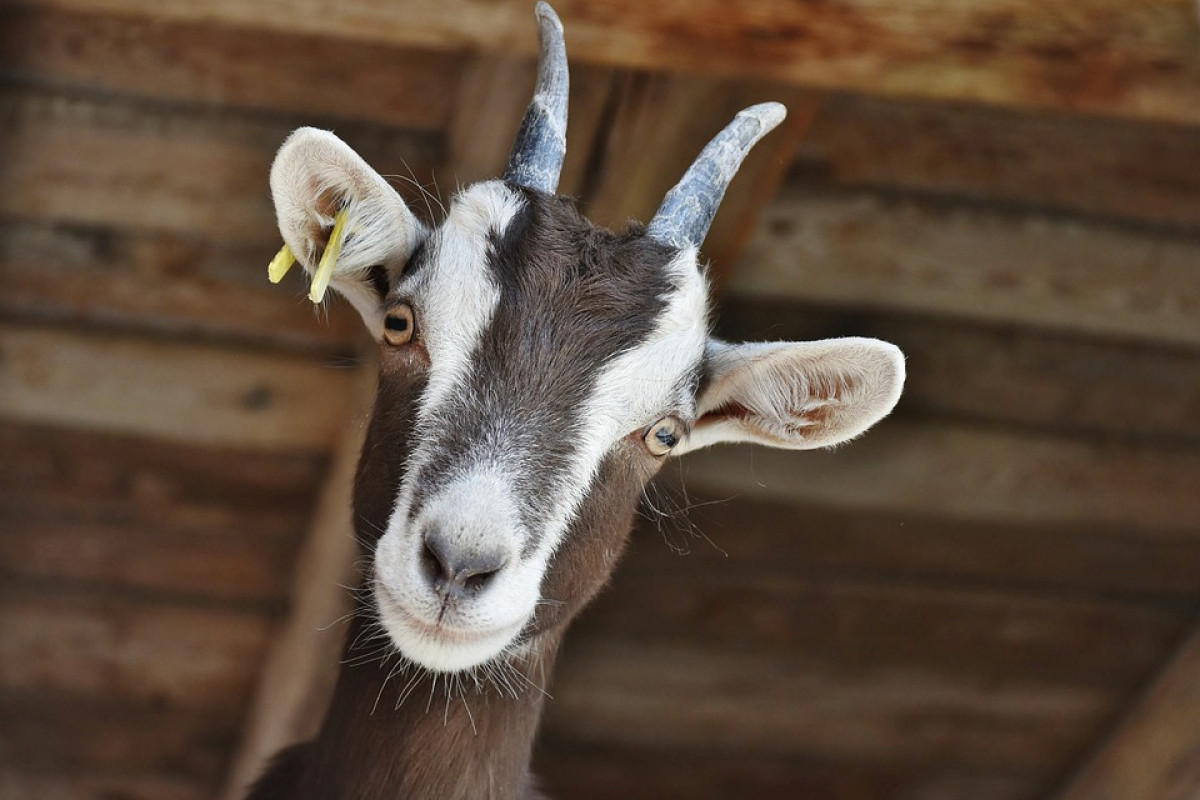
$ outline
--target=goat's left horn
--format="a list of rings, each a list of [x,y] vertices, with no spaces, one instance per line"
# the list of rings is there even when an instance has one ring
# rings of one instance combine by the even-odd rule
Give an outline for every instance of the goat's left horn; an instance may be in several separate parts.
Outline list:
[[[506,181],[552,194],[556,191],[566,152],[566,134],[569,78],[562,22],[547,2],[539,2],[536,7],[539,30],[540,51],[537,81],[533,98],[524,117],[503,176]]]
[[[740,112],[729,125],[710,141],[681,179],[667,194],[647,229],[647,234],[658,242],[680,249],[701,244],[715,216],[725,192],[749,151],[762,137],[776,127],[786,116],[786,109],[782,104],[770,102],[750,107]]]

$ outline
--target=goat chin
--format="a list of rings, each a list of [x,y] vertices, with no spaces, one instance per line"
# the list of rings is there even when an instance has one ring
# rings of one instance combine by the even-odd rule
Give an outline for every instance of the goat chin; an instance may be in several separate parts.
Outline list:
[[[400,654],[410,661],[430,671],[442,673],[455,673],[469,671],[506,654],[514,644],[525,624],[524,619],[505,626],[483,630],[454,627],[445,623],[431,624],[406,611],[386,590],[376,591],[376,602],[382,627]]]

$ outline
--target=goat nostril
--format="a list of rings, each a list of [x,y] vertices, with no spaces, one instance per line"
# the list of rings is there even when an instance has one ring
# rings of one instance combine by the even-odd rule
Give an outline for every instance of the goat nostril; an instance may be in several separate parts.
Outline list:
[[[463,588],[473,594],[477,594],[486,588],[493,578],[499,571],[499,569],[491,569],[462,574],[462,582]]]
[[[427,538],[423,544],[420,556],[421,571],[428,582],[436,588],[440,588],[453,577],[446,568],[443,558]]]

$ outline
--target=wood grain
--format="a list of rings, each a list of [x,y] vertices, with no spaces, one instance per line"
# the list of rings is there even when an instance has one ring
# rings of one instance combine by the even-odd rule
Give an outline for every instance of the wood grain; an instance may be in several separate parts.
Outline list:
[[[1000,202],[1191,229],[1200,228],[1200,171],[1182,166],[1200,162],[1200,136],[1192,126],[1128,120],[863,95],[837,94],[827,97],[801,147],[795,177],[800,183],[933,194],[971,200]]]
[[[1193,273],[1200,260],[1200,243],[1191,235],[1157,235],[1086,221],[934,203],[862,193],[818,193],[789,188],[771,205],[729,290],[746,295],[894,309],[1195,347],[1200,341],[1200,296]]]
[[[951,519],[991,522],[1131,526],[1147,535],[1185,535],[1200,528],[1200,499],[1193,490],[1200,479],[1200,456],[1193,451],[1136,447],[1005,432],[962,425],[889,419],[861,440],[836,451],[795,452],[745,446],[701,451],[686,457],[681,471],[688,485],[729,496],[808,503],[891,513],[901,520],[908,514],[936,514]]]
[[[147,602],[103,593],[65,590],[55,593],[7,590],[0,597],[0,621],[4,632],[0,640],[0,688],[9,693],[78,695],[112,699],[120,698],[129,703],[193,710],[219,711],[236,720],[249,695],[253,676],[266,648],[269,625],[265,614]]]
[[[891,0],[797,4],[780,0],[733,8],[713,0],[697,3],[647,4],[620,8],[573,0],[561,0],[557,5],[568,33],[568,46],[576,59],[613,66],[771,79],[811,86],[1060,109],[1191,122],[1200,121],[1200,92],[1195,81],[1200,62],[1194,5],[1188,0],[1133,4],[1116,0],[1080,0],[1064,11],[1028,0],[979,0],[937,9]],[[279,0],[249,4],[234,0],[217,0],[198,6],[185,0],[37,0],[36,6],[187,22],[204,21],[304,35],[318,34],[381,43],[460,51],[473,49],[534,54],[535,32],[528,3],[483,4],[469,0],[408,2],[402,6],[371,0],[311,0],[299,14],[293,1]]]
[[[856,760],[861,762],[937,760],[942,763],[993,769],[1053,769],[1076,753],[1107,718],[1119,698],[1110,691],[1016,676],[1000,684],[966,675],[934,675],[927,672],[863,665],[861,670],[833,672],[803,656],[780,657],[709,650],[699,645],[683,647],[595,638],[570,644],[556,669],[546,733],[592,744],[701,749],[716,752]]]
[[[346,404],[350,374],[304,358],[289,358],[223,348],[96,333],[82,333],[9,325],[0,326],[0,418],[30,423],[62,425],[137,434],[200,444],[288,450],[320,450],[330,446],[347,420]]]
[[[184,104],[195,104],[315,115],[320,117],[370,121],[415,130],[441,130],[448,122],[463,60],[450,54],[369,44],[316,35],[294,36],[279,32],[243,30],[204,22],[181,23],[8,4],[0,37],[0,63],[11,76],[26,80]]]
[[[0,272],[6,289],[0,296],[0,314],[10,318],[74,325],[81,323],[152,336],[168,336],[347,357],[365,337],[358,317],[347,304],[335,299],[318,312],[306,299],[307,283],[298,270],[277,287],[267,281],[265,266],[271,254],[272,244],[243,244],[176,234],[87,226],[41,224],[0,219]]]
[[[1194,797],[1200,782],[1200,748],[1195,721],[1200,715],[1200,633],[1193,631],[1140,699],[1128,712],[1100,748],[1061,791],[1053,796],[1055,800],[1185,800]]]
[[[0,176],[9,190],[0,195],[0,213],[21,219],[115,226],[205,236],[226,241],[247,241],[265,245],[268,260],[278,235],[266,183],[275,151],[294,127],[319,120],[271,115],[231,115],[212,109],[175,107],[51,91],[0,87],[0,147],[7,155],[0,163]],[[339,126],[339,133],[384,175],[426,175],[439,158],[437,141],[426,134],[400,134],[375,125]]]

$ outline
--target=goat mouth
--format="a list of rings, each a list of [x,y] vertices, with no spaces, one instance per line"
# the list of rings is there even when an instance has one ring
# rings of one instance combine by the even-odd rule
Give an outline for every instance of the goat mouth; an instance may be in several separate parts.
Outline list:
[[[380,620],[396,648],[406,657],[430,669],[441,672],[455,672],[469,669],[498,655],[511,643],[523,627],[524,621],[505,626],[484,628],[466,628],[455,626],[440,613],[435,621],[430,621],[410,611],[383,585],[377,583],[375,595]]]

